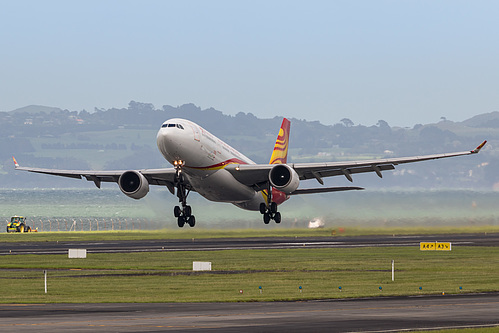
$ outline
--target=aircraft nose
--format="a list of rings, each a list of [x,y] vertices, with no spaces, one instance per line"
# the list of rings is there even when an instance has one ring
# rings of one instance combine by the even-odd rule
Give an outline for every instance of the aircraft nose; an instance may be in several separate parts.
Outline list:
[[[158,131],[157,138],[157,144],[158,148],[164,157],[168,160],[172,160],[179,159],[179,155],[180,151],[181,141],[179,137],[179,133],[177,133],[176,128],[163,127]]]
[[[169,150],[167,148],[173,143],[171,131],[170,131],[166,128],[161,128],[158,133],[157,136],[157,141],[158,147],[159,147],[161,151],[163,147],[167,150]]]

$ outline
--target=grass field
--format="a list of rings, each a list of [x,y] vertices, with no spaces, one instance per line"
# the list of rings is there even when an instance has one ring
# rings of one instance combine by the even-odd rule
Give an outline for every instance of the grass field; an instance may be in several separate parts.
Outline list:
[[[68,259],[66,255],[46,255],[0,256],[0,279],[3,289],[0,299],[0,303],[93,302],[220,302],[294,300],[428,294],[483,292],[499,290],[499,247],[466,247],[453,247],[452,252],[422,252],[417,248],[400,247],[386,248],[253,250],[235,250],[200,252],[171,252],[119,254],[88,254],[87,259]],[[192,272],[192,261],[211,261],[213,272]],[[48,294],[44,293],[43,269],[48,271]],[[391,260],[395,260],[395,281],[391,281]]]

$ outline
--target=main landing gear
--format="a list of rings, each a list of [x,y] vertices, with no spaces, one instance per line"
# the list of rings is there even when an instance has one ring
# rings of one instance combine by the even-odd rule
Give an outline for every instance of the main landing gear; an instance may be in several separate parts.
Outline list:
[[[277,211],[277,205],[275,202],[271,202],[270,206],[268,208],[265,203],[261,203],[260,206],[260,213],[263,214],[263,220],[265,224],[269,224],[270,220],[274,220],[277,224],[281,222],[281,213]]]
[[[269,183],[268,189],[262,193],[268,197],[266,201],[270,203],[270,205],[266,205],[266,203],[261,203],[259,208],[260,212],[263,216],[263,220],[265,224],[269,224],[270,220],[274,220],[278,225],[281,221],[281,216],[280,212],[277,211],[277,203],[272,201],[272,188]]]
[[[174,215],[177,219],[179,227],[183,227],[186,223],[191,227],[195,227],[195,217],[192,213],[192,209],[186,202],[190,189],[187,188],[184,176],[181,169],[184,164],[184,161],[175,161],[174,166],[176,170],[175,181],[175,186],[177,189],[177,196],[182,207],[176,206],[174,208]]]

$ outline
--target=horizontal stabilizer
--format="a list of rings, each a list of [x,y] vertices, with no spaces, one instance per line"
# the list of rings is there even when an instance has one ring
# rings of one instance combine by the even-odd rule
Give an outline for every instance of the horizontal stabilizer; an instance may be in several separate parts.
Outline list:
[[[291,195],[308,194],[322,193],[331,192],[343,191],[356,190],[364,190],[364,188],[360,187],[328,187],[324,188],[318,188],[302,189],[298,189],[294,191]]]

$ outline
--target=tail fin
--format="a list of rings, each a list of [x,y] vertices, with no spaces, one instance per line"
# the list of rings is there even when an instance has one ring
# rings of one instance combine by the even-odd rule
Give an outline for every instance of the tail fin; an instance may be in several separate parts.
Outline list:
[[[289,119],[284,118],[279,132],[269,164],[286,164],[287,162],[288,147],[289,143],[290,123]]]

